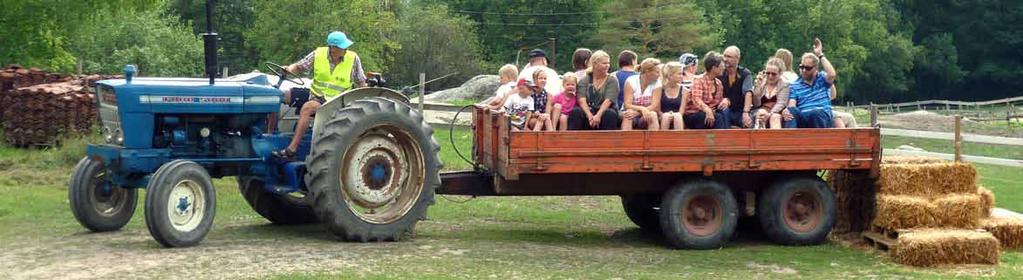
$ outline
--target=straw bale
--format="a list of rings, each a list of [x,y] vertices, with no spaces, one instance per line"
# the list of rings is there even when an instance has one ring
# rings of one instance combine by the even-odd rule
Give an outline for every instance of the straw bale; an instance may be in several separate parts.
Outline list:
[[[942,163],[946,163],[950,161],[939,158],[934,157],[918,156],[886,156],[882,158],[882,164],[921,164]]]
[[[921,230],[902,233],[897,240],[895,245],[891,248],[890,255],[894,262],[906,265],[927,267],[950,264],[997,264],[999,260],[999,241],[991,233],[975,230],[935,230]]]
[[[981,196],[977,194],[967,194],[965,195],[950,195],[937,198],[932,202],[935,206],[933,216],[937,226],[957,228],[974,229],[978,227],[981,216],[981,210],[983,209]]]
[[[938,225],[933,215],[938,209],[926,198],[911,196],[889,195],[878,195],[876,202],[876,211],[873,224],[877,226],[889,229],[903,229],[932,227]]]
[[[878,180],[878,193],[889,195],[908,195],[927,196],[951,194],[961,194],[976,193],[977,172],[971,164],[950,162],[948,163],[908,164],[882,164],[880,168],[880,176]]]
[[[875,206],[876,194],[876,188],[873,180],[867,172],[855,171],[833,170],[828,172],[827,181],[829,185],[835,193],[836,207],[836,220],[832,232],[836,233],[861,232],[870,228],[870,224],[873,219]]]
[[[1023,249],[1023,219],[1015,217],[989,217],[981,219],[981,227],[994,235],[999,241],[1002,247],[1006,249]]]
[[[982,186],[978,186],[978,193],[981,198],[981,207],[980,211],[981,213],[981,217],[991,217],[991,212],[995,205],[996,200],[994,195],[992,191]]]

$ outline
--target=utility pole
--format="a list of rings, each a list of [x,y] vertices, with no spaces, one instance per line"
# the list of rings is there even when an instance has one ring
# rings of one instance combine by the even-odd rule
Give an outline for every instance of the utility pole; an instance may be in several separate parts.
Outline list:
[[[547,66],[550,68],[555,68],[555,62],[554,58],[556,58],[556,38],[549,38],[549,42],[548,43],[551,50],[551,54],[548,60],[549,65]]]

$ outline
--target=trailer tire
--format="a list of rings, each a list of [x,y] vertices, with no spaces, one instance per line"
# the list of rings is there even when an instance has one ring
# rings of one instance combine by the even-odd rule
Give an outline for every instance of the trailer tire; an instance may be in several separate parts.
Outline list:
[[[831,230],[835,220],[835,199],[834,194],[823,180],[815,176],[798,176],[777,181],[766,189],[759,202],[757,211],[760,218],[760,224],[765,234],[773,241],[780,244],[793,246],[821,244],[826,241],[827,236]]]
[[[624,211],[628,218],[642,230],[655,231],[661,231],[659,216],[660,204],[660,197],[652,194],[631,194],[629,195],[622,195],[621,198]]]
[[[293,225],[314,223],[318,222],[311,205],[302,198],[286,195],[280,195],[269,192],[264,189],[264,182],[258,178],[247,176],[238,176],[237,181],[239,186],[239,190],[243,197],[253,210],[272,223],[278,225]]]
[[[147,187],[147,193],[145,203],[145,215],[147,228],[156,241],[166,247],[187,247],[196,245],[202,241],[211,228],[215,217],[216,203],[215,191],[210,176],[204,168],[195,162],[184,160],[175,160],[164,164],[153,174]]]
[[[103,177],[106,171],[100,162],[84,156],[74,168],[69,182],[68,193],[68,199],[73,215],[81,225],[93,232],[103,232],[119,230],[130,221],[133,216],[137,203],[138,194],[136,188],[127,188],[119,186],[105,186]]]
[[[358,100],[335,112],[320,112],[319,117],[329,117],[322,129],[314,134],[311,155],[306,159],[308,172],[306,176],[316,216],[338,237],[348,241],[367,242],[372,241],[396,241],[407,235],[413,234],[415,223],[426,218],[427,208],[434,203],[434,193],[440,182],[439,173],[442,165],[438,157],[440,146],[433,137],[433,131],[420,114],[404,103],[383,98],[374,97]]]
[[[663,195],[661,204],[660,219],[663,234],[668,242],[675,248],[698,249],[703,250],[720,248],[732,237],[737,223],[738,212],[736,201],[729,188],[723,184],[715,181],[700,179],[684,181],[673,187]]]

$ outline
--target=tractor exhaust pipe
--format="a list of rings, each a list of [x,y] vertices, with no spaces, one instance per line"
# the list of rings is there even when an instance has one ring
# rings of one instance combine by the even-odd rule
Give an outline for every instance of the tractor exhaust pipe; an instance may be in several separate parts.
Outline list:
[[[217,74],[218,64],[218,58],[217,54],[218,46],[217,42],[218,40],[218,34],[214,32],[214,23],[213,19],[214,7],[214,0],[206,0],[206,33],[202,34],[204,42],[204,47],[205,65],[206,73],[209,78],[209,84],[213,85]]]

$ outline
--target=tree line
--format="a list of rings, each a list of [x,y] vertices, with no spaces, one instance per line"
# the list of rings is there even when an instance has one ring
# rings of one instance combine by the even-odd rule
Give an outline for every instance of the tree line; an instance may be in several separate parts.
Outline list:
[[[234,74],[259,69],[264,61],[292,63],[323,43],[326,34],[333,30],[346,31],[356,42],[352,49],[359,53],[368,71],[384,72],[394,87],[415,84],[421,71],[430,79],[453,73],[457,74],[429,85],[430,91],[455,86],[477,74],[494,74],[499,66],[508,63],[524,64],[526,52],[534,48],[546,49],[559,73],[571,70],[571,53],[577,48],[603,49],[613,54],[629,48],[642,56],[673,60],[686,51],[698,55],[733,44],[742,48],[742,65],[757,71],[778,48],[790,49],[797,55],[810,50],[813,38],[819,37],[832,48],[827,54],[837,68],[840,100],[881,103],[929,99],[978,100],[1018,96],[1023,77],[1023,2],[1007,0],[975,1],[882,0],[744,0],[544,0],[522,1],[459,0],[352,0],[348,1],[264,0],[216,0],[216,30],[221,35],[220,63]],[[205,30],[205,0],[3,0],[0,16],[0,64],[16,63],[61,72],[116,73],[127,63],[139,64],[143,76],[202,76],[202,41],[197,35]]]

